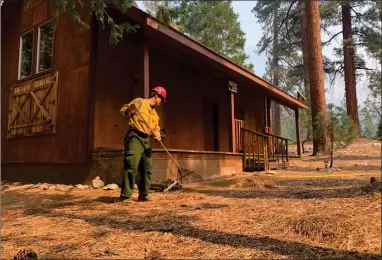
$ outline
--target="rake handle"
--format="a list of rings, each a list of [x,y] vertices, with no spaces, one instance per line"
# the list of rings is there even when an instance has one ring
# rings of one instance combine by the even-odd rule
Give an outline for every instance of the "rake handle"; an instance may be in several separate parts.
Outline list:
[[[157,140],[162,146],[165,150],[171,159],[177,167],[178,169],[182,174],[183,177],[183,172],[179,165],[176,162],[170,153],[164,145],[161,140]],[[142,119],[150,130],[153,135],[155,136],[155,133],[154,132],[142,115],[137,108],[136,110]]]

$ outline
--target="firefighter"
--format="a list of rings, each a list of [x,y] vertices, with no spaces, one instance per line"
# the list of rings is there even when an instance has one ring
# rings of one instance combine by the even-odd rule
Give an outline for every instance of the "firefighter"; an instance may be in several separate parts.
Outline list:
[[[133,192],[136,174],[139,170],[140,174],[140,179],[138,187],[139,192],[138,201],[150,201],[149,194],[152,170],[152,165],[150,137],[160,141],[161,140],[159,122],[159,116],[154,108],[166,102],[167,92],[162,86],[157,86],[152,89],[151,96],[149,99],[138,98],[123,106],[120,110],[121,115],[128,118],[128,131],[124,139],[124,171],[122,179],[122,185],[119,201],[128,202],[134,202],[131,198]],[[153,137],[150,128],[153,130],[154,135]],[[147,124],[141,119],[144,118]],[[149,123],[150,129],[147,125]]]

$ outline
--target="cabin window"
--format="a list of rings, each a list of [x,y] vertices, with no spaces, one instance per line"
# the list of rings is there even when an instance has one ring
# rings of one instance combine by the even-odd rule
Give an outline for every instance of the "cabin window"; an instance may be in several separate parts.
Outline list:
[[[53,35],[54,30],[52,21],[49,21],[49,22],[42,25],[38,27],[38,35],[37,58],[37,67],[36,69],[37,73],[42,72],[48,70],[52,68],[53,56],[53,39],[54,33]]]
[[[29,31],[21,36],[20,39],[20,44],[19,65],[19,73],[18,77],[19,79],[23,79],[32,75],[33,52],[33,31]]]

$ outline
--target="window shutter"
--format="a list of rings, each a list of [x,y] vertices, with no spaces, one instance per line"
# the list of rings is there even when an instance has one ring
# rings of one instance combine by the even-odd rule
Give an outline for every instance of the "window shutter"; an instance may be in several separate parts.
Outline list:
[[[55,133],[56,125],[57,87],[58,89],[58,73],[57,73],[39,78],[11,87],[10,104],[10,109],[8,125],[8,137],[23,136],[32,135],[40,133]]]

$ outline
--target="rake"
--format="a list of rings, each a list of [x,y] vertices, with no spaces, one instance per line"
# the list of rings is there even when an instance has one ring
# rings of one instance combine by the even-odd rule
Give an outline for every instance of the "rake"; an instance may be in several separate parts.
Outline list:
[[[166,188],[163,192],[167,192],[168,191],[174,186],[177,184],[183,179],[187,177],[193,182],[198,181],[202,181],[203,179],[202,177],[193,171],[188,169],[182,168],[180,167],[170,153],[162,142],[161,140],[157,140],[161,145],[167,153],[178,169],[178,176],[181,175],[177,179]],[[153,136],[154,135],[155,135],[152,129],[142,115],[138,110],[136,110],[142,119],[150,130]]]

